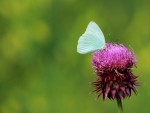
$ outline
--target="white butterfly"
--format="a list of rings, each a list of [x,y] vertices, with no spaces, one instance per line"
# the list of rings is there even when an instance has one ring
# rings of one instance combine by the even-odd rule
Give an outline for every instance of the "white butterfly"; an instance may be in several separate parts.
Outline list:
[[[103,34],[101,30],[97,24],[95,22],[91,21],[88,25],[86,30],[84,34],[81,36],[80,37],[78,41],[77,50],[78,53],[83,54],[89,53],[102,49],[106,48],[105,47],[105,39]]]

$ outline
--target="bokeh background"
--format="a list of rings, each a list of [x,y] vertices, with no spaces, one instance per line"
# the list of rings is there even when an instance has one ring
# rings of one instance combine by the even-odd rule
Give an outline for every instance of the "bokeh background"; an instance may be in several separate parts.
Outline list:
[[[150,1],[146,0],[0,0],[0,113],[77,113],[117,113],[117,106],[115,101],[108,100],[104,103],[102,99],[96,100],[96,95],[90,92],[94,89],[89,83],[95,80],[95,75],[93,72],[91,62],[91,54],[81,55],[76,52],[77,41],[79,37],[85,30],[88,23],[92,20],[96,22],[101,28],[105,36],[107,42],[122,43],[135,51],[138,60],[137,67],[133,70],[136,75],[140,75],[141,76],[137,79],[144,84],[138,88],[139,94],[136,96],[132,91],[132,97],[124,100],[123,103],[125,113],[150,113],[150,66]]]

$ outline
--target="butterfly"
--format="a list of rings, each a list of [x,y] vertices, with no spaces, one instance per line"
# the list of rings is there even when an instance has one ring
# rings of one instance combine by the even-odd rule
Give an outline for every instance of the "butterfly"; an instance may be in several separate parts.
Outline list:
[[[78,41],[77,50],[77,52],[81,54],[85,54],[94,52],[98,50],[104,49],[106,47],[105,40],[104,36],[101,30],[97,24],[95,22],[91,21],[88,25],[84,34],[81,36],[80,37]]]

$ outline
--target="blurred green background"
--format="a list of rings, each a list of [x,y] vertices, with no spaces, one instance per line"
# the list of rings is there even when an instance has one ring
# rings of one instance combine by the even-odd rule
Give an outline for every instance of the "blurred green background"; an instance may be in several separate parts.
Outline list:
[[[128,47],[133,49],[137,56],[138,61],[137,68],[133,70],[135,74],[141,76],[137,79],[143,83],[142,86],[138,87],[139,93],[138,95],[132,94],[132,98],[123,100],[124,109],[125,113],[150,113],[149,105],[150,107],[150,74],[150,15],[150,1],[146,0],[70,0],[0,0],[0,113],[117,113],[117,106],[115,101],[108,100],[104,103],[100,97],[98,101],[96,99],[96,95],[90,92],[94,89],[89,82],[95,81],[95,75],[93,72],[91,62],[91,54],[81,55],[76,52],[77,41],[79,37],[85,30],[88,23],[92,20],[96,22],[101,28],[105,36],[107,42],[112,42],[123,43]]]

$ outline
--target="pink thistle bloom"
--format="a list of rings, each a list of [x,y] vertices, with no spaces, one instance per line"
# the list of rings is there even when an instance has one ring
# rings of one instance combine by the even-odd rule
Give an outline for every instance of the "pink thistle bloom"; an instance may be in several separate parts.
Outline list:
[[[96,89],[93,91],[97,92],[97,97],[100,97],[98,96],[103,95],[103,99],[106,100],[107,98],[112,99],[122,100],[124,98],[128,96],[130,97],[131,95],[131,90],[133,90],[137,95],[137,91],[135,87],[136,86],[140,85],[140,83],[135,79],[139,76],[136,76],[133,74],[131,69],[136,66],[136,62],[137,62],[135,55],[133,52],[133,51],[127,49],[123,44],[117,45],[118,44],[107,43],[105,49],[94,52],[92,57],[92,61],[94,72],[96,73],[97,77],[96,81],[92,83],[95,87]]]

